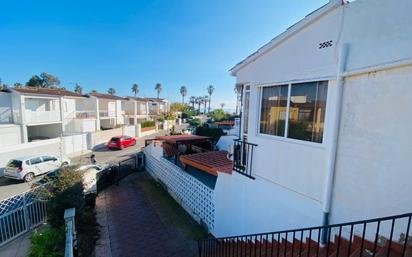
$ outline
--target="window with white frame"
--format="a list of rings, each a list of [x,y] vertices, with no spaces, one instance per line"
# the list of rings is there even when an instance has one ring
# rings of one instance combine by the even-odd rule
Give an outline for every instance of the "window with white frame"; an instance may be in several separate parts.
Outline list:
[[[260,121],[260,133],[265,134],[284,137],[299,140],[322,143],[323,137],[328,81],[320,81],[318,82],[312,82],[275,86],[263,87],[262,91]]]

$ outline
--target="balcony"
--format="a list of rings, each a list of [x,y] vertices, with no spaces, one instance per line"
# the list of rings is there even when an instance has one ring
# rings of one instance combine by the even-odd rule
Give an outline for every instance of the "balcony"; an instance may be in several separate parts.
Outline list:
[[[94,111],[76,111],[76,116],[75,114],[76,119],[96,119],[96,112]]]
[[[255,144],[237,139],[238,140],[234,140],[233,159],[233,170],[243,175],[252,179],[256,179],[253,175],[253,158],[254,148],[258,146]]]
[[[61,122],[61,118],[60,113],[59,111],[36,111],[26,110],[25,112],[26,116],[25,118],[27,123],[46,123]]]

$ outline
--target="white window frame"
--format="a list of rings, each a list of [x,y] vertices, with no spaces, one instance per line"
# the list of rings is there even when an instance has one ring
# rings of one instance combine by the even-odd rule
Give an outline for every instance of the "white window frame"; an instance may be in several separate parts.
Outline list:
[[[258,92],[258,100],[257,117],[258,119],[256,123],[256,136],[259,137],[284,142],[302,145],[309,146],[317,148],[325,148],[326,144],[325,132],[327,129],[327,112],[325,111],[324,127],[323,138],[322,143],[308,141],[295,139],[291,138],[288,138],[289,116],[290,101],[289,100],[291,96],[291,90],[292,84],[307,83],[321,81],[328,81],[328,93],[327,98],[326,109],[328,108],[330,79],[324,79],[326,78],[318,79],[298,81],[294,81],[275,83],[264,84],[256,85]],[[281,86],[285,86],[283,85],[288,85],[287,108],[285,120],[285,132],[283,136],[281,136],[266,134],[260,132],[261,114],[262,106],[263,88],[268,87]]]
[[[248,123],[249,123],[250,119],[250,115],[251,107],[250,109],[251,97],[251,89],[252,85],[249,83],[243,85],[242,97],[241,108],[240,106],[243,116],[242,114],[241,121],[241,126],[240,131],[241,129],[241,135],[245,136],[246,135],[250,134],[250,128],[249,124],[246,125],[248,125],[248,130],[246,134],[244,131],[245,122],[244,118],[245,114],[244,110],[245,104],[245,98],[246,92],[249,92],[249,99],[248,118]],[[249,89],[246,89],[246,87],[249,87]]]

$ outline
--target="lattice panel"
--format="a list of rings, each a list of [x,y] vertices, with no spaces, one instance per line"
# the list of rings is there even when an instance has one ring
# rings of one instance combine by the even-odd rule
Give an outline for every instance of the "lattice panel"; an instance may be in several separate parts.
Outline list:
[[[8,212],[15,210],[24,206],[25,201],[27,205],[37,199],[38,200],[42,200],[44,199],[44,195],[41,187],[39,187],[29,191],[16,195],[0,201],[0,216]]]
[[[208,187],[198,180],[185,172],[180,168],[162,157],[158,159],[150,155],[149,151],[145,151],[146,157],[146,170],[154,177],[159,180],[168,187],[169,190],[172,191],[177,201],[182,203],[183,207],[195,218],[200,218],[207,226],[211,232],[214,228],[214,217],[215,209],[213,201],[213,190]]]

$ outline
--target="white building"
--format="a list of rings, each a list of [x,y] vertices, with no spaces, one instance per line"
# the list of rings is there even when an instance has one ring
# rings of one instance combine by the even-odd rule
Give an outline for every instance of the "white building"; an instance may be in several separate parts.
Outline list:
[[[223,231],[235,233],[258,232],[355,220],[405,213],[412,211],[412,187],[408,184],[412,179],[412,142],[410,135],[412,124],[408,114],[412,109],[412,90],[410,83],[412,76],[412,17],[409,12],[412,8],[412,2],[408,0],[385,1],[381,0],[359,0],[349,3],[333,0],[307,16],[231,69],[231,73],[243,87],[243,102],[242,139],[257,144],[253,155],[252,180],[230,178],[225,181],[224,188],[228,210],[237,214],[235,218],[225,220]]]
[[[122,102],[122,107],[125,112],[125,119],[128,124],[136,124],[143,120],[147,120],[154,119],[158,116],[163,114],[169,111],[169,104],[168,100],[164,99],[152,98],[145,98],[129,96],[125,98],[129,101]]]
[[[223,162],[202,164],[213,159],[191,153],[182,168],[169,161],[174,152],[169,149],[160,150],[167,144],[152,144],[146,149],[148,171],[155,177],[162,181],[188,212],[206,224],[212,234],[218,237],[275,231],[340,223],[412,212],[412,188],[409,183],[412,179],[412,142],[410,135],[412,124],[408,114],[412,109],[412,87],[412,14],[412,2],[408,0],[387,1],[383,0],[358,0],[347,4],[337,0],[330,2],[307,16],[231,69],[231,73],[243,89],[240,140],[234,147],[229,147],[234,138],[222,138],[218,145],[221,150],[229,150],[234,161],[234,172],[220,172],[218,164]],[[388,227],[377,229],[375,222],[366,233],[368,240],[375,240],[375,235],[383,235],[389,238]],[[406,221],[396,223],[401,230],[395,232],[397,241],[406,230]],[[235,239],[241,241],[263,240],[256,236]],[[216,175],[209,173],[212,168],[218,171]],[[191,172],[188,166],[198,169]]]

